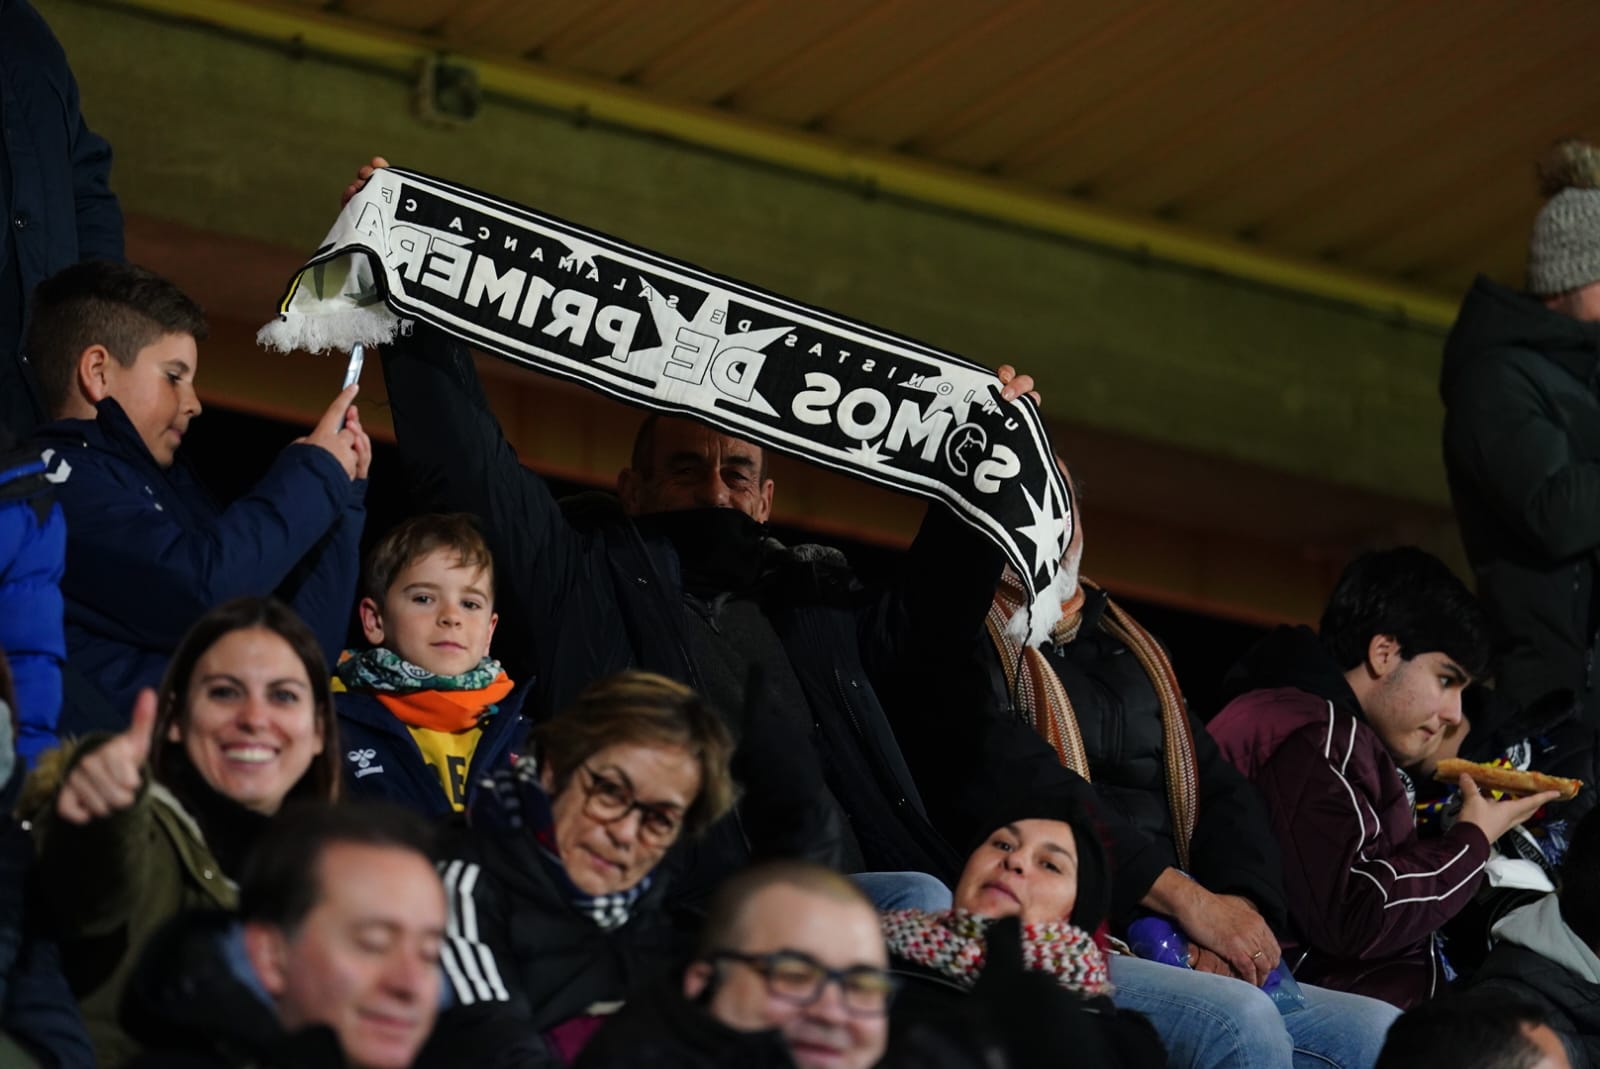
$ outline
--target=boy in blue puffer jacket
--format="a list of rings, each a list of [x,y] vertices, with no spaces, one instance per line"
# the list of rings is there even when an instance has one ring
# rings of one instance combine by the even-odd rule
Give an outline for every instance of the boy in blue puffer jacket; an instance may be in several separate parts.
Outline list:
[[[62,669],[65,653],[61,583],[64,566],[66,530],[61,508],[55,504],[45,475],[46,465],[37,450],[8,448],[9,442],[0,441],[0,655],[8,659],[17,697],[17,753],[28,766],[43,751],[55,745],[62,692]],[[10,437],[0,429],[0,440]]]
[[[363,632],[372,649],[345,652],[336,670],[335,703],[345,755],[346,784],[351,794],[386,798],[434,817],[463,812],[477,784],[505,763],[525,734],[520,711],[527,688],[516,688],[499,663],[487,655],[498,618],[494,610],[494,573],[491,552],[471,516],[464,514],[429,514],[408,519],[389,532],[371,551],[365,567],[359,613]]]

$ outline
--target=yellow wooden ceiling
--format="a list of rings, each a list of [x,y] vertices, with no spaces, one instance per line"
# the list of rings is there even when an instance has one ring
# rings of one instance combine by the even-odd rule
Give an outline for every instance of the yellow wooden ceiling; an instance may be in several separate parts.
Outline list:
[[[435,40],[446,51],[527,62],[547,70],[609,81],[666,102],[694,106],[1017,183],[1026,188],[1251,244],[1262,249],[1444,293],[1459,291],[1479,269],[1511,282],[1520,281],[1529,216],[1537,209],[1531,162],[1557,137],[1600,132],[1600,2],[1276,0],[1056,0],[602,0],[554,3],[531,0],[294,0],[302,8]]]

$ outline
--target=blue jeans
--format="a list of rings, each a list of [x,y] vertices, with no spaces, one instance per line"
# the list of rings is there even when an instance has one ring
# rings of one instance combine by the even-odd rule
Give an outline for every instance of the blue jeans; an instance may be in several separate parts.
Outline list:
[[[866,894],[877,910],[919,909],[934,912],[950,909],[953,903],[952,891],[939,880],[925,873],[909,871],[905,872],[872,872],[852,874],[849,878]]]
[[[1390,1004],[1371,998],[1300,984],[1307,1005],[1283,1015],[1265,993],[1243,981],[1122,955],[1109,955],[1110,978],[1115,986],[1114,1004],[1147,1015],[1168,1048],[1170,1069],[1372,1069],[1388,1029],[1400,1011]]]

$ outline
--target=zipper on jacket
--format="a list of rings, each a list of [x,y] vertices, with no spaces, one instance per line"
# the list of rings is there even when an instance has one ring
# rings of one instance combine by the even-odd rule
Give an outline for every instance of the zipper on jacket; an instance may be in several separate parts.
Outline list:
[[[836,690],[852,727],[863,742],[867,741],[856,712],[848,697],[842,675],[837,667],[832,672],[835,683]]]

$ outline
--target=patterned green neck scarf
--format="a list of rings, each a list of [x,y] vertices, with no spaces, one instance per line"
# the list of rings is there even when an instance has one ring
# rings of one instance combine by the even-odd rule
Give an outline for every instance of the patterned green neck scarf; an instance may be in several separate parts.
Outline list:
[[[451,691],[482,690],[494,683],[502,674],[502,666],[496,659],[485,657],[474,668],[456,676],[439,676],[404,659],[386,648],[380,647],[362,651],[346,651],[334,672],[348,690],[390,693],[404,693],[425,690]]]

